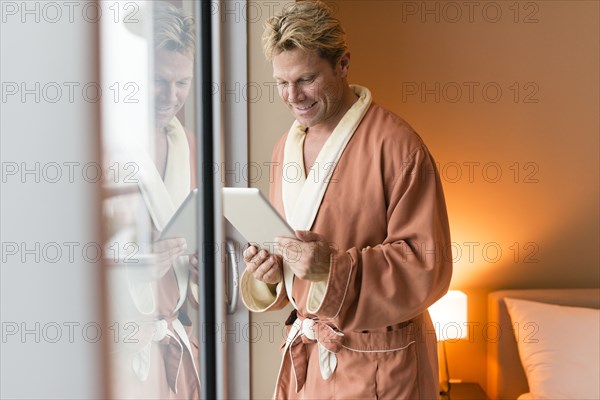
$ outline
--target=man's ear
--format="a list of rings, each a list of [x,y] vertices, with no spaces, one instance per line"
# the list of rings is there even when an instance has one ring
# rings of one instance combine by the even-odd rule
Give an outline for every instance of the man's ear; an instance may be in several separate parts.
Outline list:
[[[350,63],[351,53],[347,50],[341,57],[339,63],[341,75],[343,78],[347,77]]]

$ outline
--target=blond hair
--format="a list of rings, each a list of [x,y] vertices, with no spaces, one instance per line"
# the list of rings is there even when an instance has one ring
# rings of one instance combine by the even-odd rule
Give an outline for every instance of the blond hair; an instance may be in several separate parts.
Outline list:
[[[320,57],[330,62],[332,66],[336,64],[347,49],[346,35],[339,21],[334,17],[331,9],[324,3],[320,1],[299,1],[284,8],[281,14],[273,16],[266,21],[263,36],[263,45],[266,58],[271,61],[274,56],[284,51],[297,48],[308,51],[316,51]]]
[[[165,49],[176,51],[180,53],[194,57],[195,51],[195,29],[194,18],[181,8],[178,8],[169,3],[162,1],[158,1],[153,3],[153,17],[154,25],[153,29],[154,35],[154,50]]]

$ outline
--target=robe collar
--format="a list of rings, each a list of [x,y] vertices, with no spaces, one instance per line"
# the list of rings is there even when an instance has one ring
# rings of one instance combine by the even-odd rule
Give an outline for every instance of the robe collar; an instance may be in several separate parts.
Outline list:
[[[154,224],[157,229],[161,231],[190,192],[190,153],[187,138],[183,127],[177,118],[173,118],[166,127],[167,145],[167,159],[164,180],[148,153],[138,154],[140,165],[141,178],[138,183]]]
[[[287,221],[294,230],[310,230],[320,206],[334,170],[345,148],[370,106],[372,99],[370,91],[366,88],[356,85],[350,85],[359,98],[344,115],[327,140],[320,151],[314,164],[307,175],[304,171],[303,147],[307,129],[296,121],[292,125],[284,146],[282,189],[283,204]],[[284,261],[283,265],[284,283],[288,299],[294,308],[298,309],[292,295],[294,275],[290,267]],[[310,292],[312,293],[313,286],[318,287],[323,286],[312,283]]]
[[[359,98],[344,115],[321,149],[315,162],[307,175],[304,170],[303,147],[307,129],[297,121],[293,123],[285,143],[283,164],[282,189],[283,204],[287,221],[294,230],[310,230],[313,223],[334,170],[345,148],[368,109],[372,99],[370,91],[366,88],[356,85],[349,85]]]
[[[185,130],[179,121],[175,116],[166,127],[167,141],[167,160],[164,181],[150,156],[145,152],[137,155],[140,171],[140,177],[138,184],[145,203],[156,229],[162,231],[171,218],[190,192],[191,171],[190,162],[190,152]],[[188,261],[187,256],[181,256],[174,261],[173,266],[179,288],[179,299],[176,309],[179,309],[185,300],[189,277]]]

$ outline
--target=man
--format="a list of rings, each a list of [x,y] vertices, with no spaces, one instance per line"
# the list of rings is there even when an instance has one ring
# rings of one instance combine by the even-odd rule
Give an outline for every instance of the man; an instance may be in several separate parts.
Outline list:
[[[116,313],[130,312],[121,319],[135,322],[135,338],[122,338],[117,345],[114,360],[118,367],[115,377],[115,396],[121,398],[194,399],[200,398],[200,386],[198,368],[198,346],[185,310],[189,302],[193,306],[197,306],[196,280],[198,260],[184,255],[187,246],[184,239],[155,240],[152,244],[153,257],[147,265],[127,263],[125,279],[129,297],[119,303]],[[184,11],[165,2],[153,2],[154,78],[154,129],[152,133],[154,151],[150,154],[143,150],[132,155],[140,168],[138,185],[143,203],[137,198],[133,205],[143,204],[148,213],[137,212],[133,227],[126,227],[122,232],[136,232],[137,237],[131,241],[143,242],[151,238],[147,228],[152,228],[153,239],[163,229],[195,185],[193,140],[176,117],[186,101],[192,84],[195,46],[194,19]],[[149,217],[152,226],[148,225],[144,217]]]
[[[280,96],[296,119],[288,133],[277,143],[273,153],[274,176],[269,199],[296,231],[296,238],[276,238],[277,255],[251,246],[243,253],[246,267],[241,280],[242,299],[250,310],[258,312],[280,309],[289,302],[294,306],[274,396],[278,399],[374,399],[436,399],[439,394],[435,334],[426,309],[447,291],[451,275],[449,227],[441,184],[432,158],[421,139],[405,121],[371,101],[369,89],[348,84],[350,57],[343,30],[326,5],[320,2],[296,2],[268,21],[264,35],[266,57],[271,61]],[[302,166],[304,174],[301,180],[284,175],[289,163]]]

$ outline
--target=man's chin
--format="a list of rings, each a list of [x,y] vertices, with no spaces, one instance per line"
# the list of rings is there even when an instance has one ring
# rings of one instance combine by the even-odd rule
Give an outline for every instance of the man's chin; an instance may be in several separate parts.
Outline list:
[[[306,128],[309,128],[314,125],[313,119],[295,116],[295,118],[298,122],[301,125]]]
[[[169,117],[156,117],[155,120],[155,127],[158,129],[163,129],[169,124],[173,117],[171,116],[167,116]]]
[[[302,126],[309,127],[313,126],[315,122],[318,118],[317,114],[313,112],[309,113],[299,113],[292,111],[292,114],[294,117]]]

